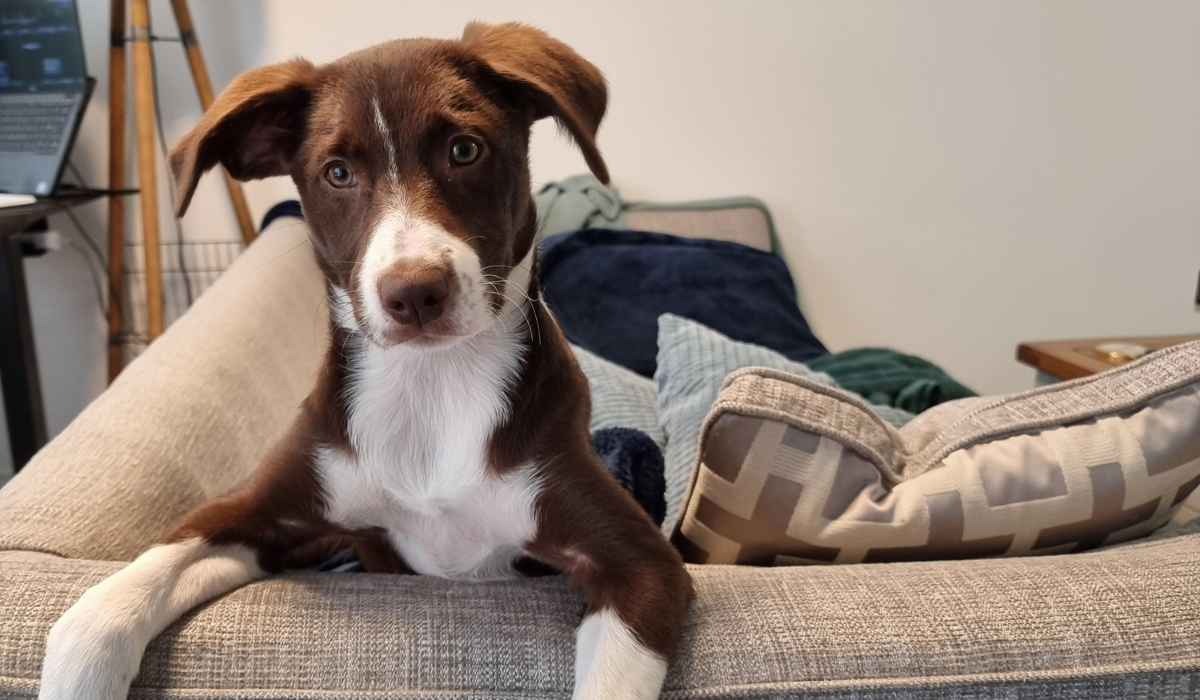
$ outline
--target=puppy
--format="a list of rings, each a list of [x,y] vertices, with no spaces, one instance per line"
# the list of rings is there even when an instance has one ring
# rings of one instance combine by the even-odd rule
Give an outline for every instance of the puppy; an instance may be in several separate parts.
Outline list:
[[[147,643],[189,608],[279,570],[294,552],[328,536],[352,542],[369,568],[479,581],[514,576],[516,560],[527,557],[565,573],[590,600],[576,639],[574,698],[591,700],[656,699],[684,622],[692,585],[679,557],[633,500],[604,471],[590,449],[588,385],[540,295],[536,230],[527,154],[531,123],[550,116],[574,139],[597,178],[609,180],[594,138],[606,107],[606,85],[598,70],[565,45],[527,26],[470,24],[458,41],[408,40],[385,43],[323,66],[297,59],[239,75],[168,157],[177,184],[176,207],[182,216],[202,173],[219,163],[240,180],[288,174],[298,186],[319,266],[326,276],[333,337],[322,370],[290,430],[242,486],[194,510],[129,566],[86,592],[50,630],[39,697],[48,700],[125,698]]]

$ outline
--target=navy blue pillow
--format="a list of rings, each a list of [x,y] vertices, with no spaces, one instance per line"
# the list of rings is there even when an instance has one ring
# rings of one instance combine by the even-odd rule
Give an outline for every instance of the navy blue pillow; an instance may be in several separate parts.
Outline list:
[[[776,255],[732,242],[685,238],[659,233],[598,229],[589,229],[548,237],[542,245],[541,269],[546,301],[570,341],[644,376],[652,377],[656,368],[658,316],[668,312],[692,319],[735,340],[764,346],[800,363],[829,353],[810,329],[797,304],[794,284],[785,262]]]

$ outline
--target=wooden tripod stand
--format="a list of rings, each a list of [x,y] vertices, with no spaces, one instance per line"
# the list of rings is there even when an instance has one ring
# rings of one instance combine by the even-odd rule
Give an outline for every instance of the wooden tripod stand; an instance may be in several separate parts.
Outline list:
[[[162,333],[164,324],[155,141],[155,109],[149,0],[130,0],[130,33],[126,33],[125,0],[111,0],[110,87],[110,154],[109,187],[116,190],[125,188],[125,169],[126,43],[132,43],[137,159],[143,233],[143,244],[147,301],[147,331],[151,341]],[[108,375],[110,383],[122,369],[122,312],[124,297],[124,198],[112,196],[109,200],[109,306]],[[212,86],[195,33],[193,22],[186,0],[171,0],[171,6],[202,108],[207,110],[214,98]],[[225,178],[245,243],[251,243],[255,230],[241,186],[226,173]]]

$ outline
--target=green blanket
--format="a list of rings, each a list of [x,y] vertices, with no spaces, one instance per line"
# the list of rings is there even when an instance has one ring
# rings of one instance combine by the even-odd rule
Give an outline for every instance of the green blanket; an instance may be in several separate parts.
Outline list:
[[[916,414],[945,401],[975,396],[975,392],[955,380],[939,367],[924,359],[883,348],[860,348],[832,354],[806,362],[811,369],[829,374],[844,389],[862,395],[869,403],[893,406]]]
[[[535,197],[539,218],[539,231],[544,237],[585,228],[628,229],[628,224],[623,212],[624,205],[616,188],[603,185],[592,174],[581,174],[545,184]]]

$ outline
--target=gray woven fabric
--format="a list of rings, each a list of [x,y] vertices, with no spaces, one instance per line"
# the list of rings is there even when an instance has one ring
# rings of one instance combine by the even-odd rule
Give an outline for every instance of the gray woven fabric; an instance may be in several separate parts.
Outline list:
[[[262,234],[197,302],[137,359],[55,439],[0,491],[0,549],[26,549],[92,559],[131,560],[190,509],[229,489],[246,476],[293,419],[300,402],[310,390],[329,340],[323,276],[317,267],[305,227],[285,217]]]
[[[762,366],[795,374],[814,382],[837,386],[828,374],[815,372],[771,350],[752,344],[735,341],[699,323],[671,314],[664,314],[659,320],[657,366],[655,378],[658,388],[658,417],[667,441],[665,457],[667,516],[663,524],[663,533],[670,533],[678,520],[680,506],[693,469],[702,424],[718,394],[721,384],[732,371],[751,366]],[[872,410],[887,422],[899,427],[913,418],[912,414],[891,407],[871,405]]]
[[[697,589],[679,652],[667,678],[664,698],[843,697],[1048,698],[1074,688],[1080,698],[1192,698],[1200,672],[1200,537],[1184,537],[1088,554],[1021,559],[830,567],[690,567]],[[584,611],[585,600],[558,577],[476,584],[413,576],[311,573],[286,576],[246,586],[188,615],[151,644],[135,687],[172,690],[135,693],[134,697],[267,698],[566,698],[572,685],[573,632]],[[116,569],[118,565],[21,553],[0,553],[0,697],[33,698],[49,626],[82,591]]]
[[[671,209],[666,205],[651,207],[629,207],[624,211],[630,230],[658,232],[689,238],[710,239],[730,241],[768,252],[772,252],[775,241],[768,213],[763,205],[753,206],[731,201],[724,208],[719,201],[678,205],[677,209]]]
[[[657,390],[653,381],[596,355],[580,347],[571,345],[577,360],[588,379],[592,398],[591,431],[612,427],[633,428],[644,432],[651,437],[661,450],[665,448],[666,440],[658,421],[657,408]]]
[[[706,427],[721,410],[728,410],[743,415],[765,418],[800,427],[813,434],[830,437],[849,447],[875,465],[891,486],[900,479],[892,465],[896,455],[897,433],[891,425],[870,412],[871,405],[851,393],[814,379],[771,368],[751,367],[735,371],[724,380],[718,397],[705,421]]]

